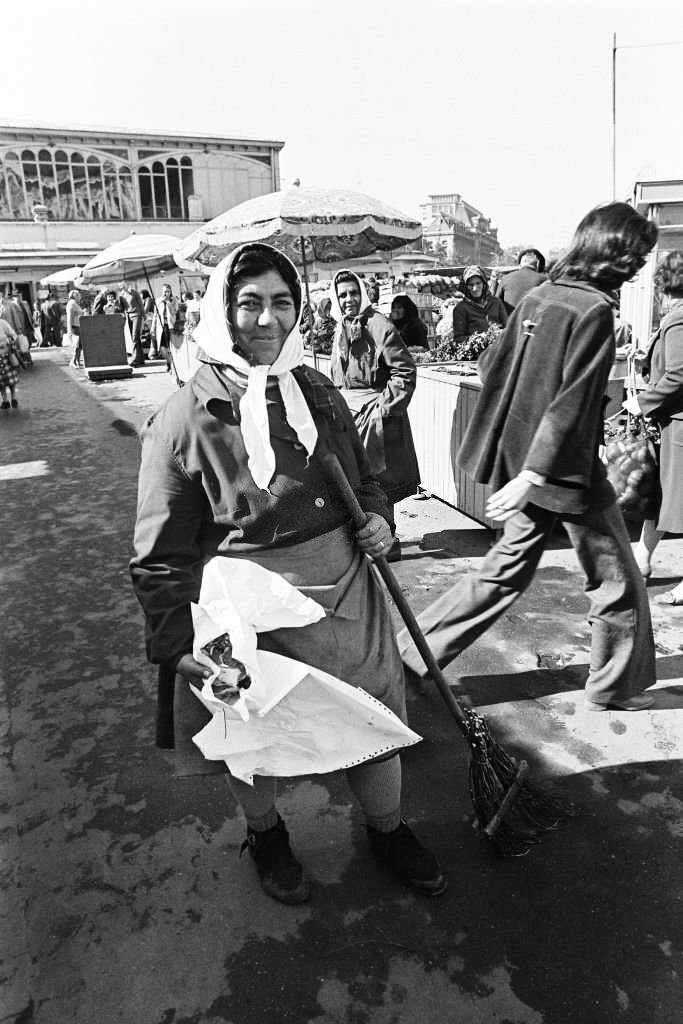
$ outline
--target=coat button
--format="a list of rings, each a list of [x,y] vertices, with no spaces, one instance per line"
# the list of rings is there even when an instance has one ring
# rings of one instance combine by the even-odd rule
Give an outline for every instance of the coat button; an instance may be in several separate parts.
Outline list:
[[[316,507],[321,508],[325,507],[325,501],[323,498],[319,497],[315,499],[315,503]]]

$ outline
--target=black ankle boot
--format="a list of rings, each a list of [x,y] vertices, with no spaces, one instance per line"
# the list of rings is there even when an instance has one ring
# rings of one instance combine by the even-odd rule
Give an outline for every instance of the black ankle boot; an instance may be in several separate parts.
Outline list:
[[[278,823],[273,827],[264,831],[256,831],[248,827],[247,836],[240,849],[240,857],[248,847],[257,870],[263,890],[274,898],[286,904],[298,904],[307,900],[311,893],[301,865],[294,856],[289,843],[288,832],[282,819],[278,814]]]
[[[366,829],[372,851],[377,860],[392,871],[399,879],[426,895],[439,895],[446,889],[447,883],[435,856],[422,845],[410,829],[403,818],[398,828],[388,833],[381,832],[368,825]]]

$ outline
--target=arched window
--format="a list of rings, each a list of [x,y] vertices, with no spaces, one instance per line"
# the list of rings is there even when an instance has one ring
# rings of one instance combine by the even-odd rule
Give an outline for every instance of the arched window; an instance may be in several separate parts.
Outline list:
[[[193,175],[190,157],[182,157],[179,162],[176,157],[169,157],[165,161],[157,160],[149,166],[141,166],[138,172],[138,184],[140,193],[142,216],[147,219],[188,219],[187,199],[193,192]]]
[[[194,195],[193,173],[191,159],[186,156],[181,158],[180,164],[181,170],[183,205],[183,215],[185,219],[189,218],[189,213],[187,201],[189,196]]]
[[[110,160],[105,159],[103,162],[103,175],[106,215],[107,219],[121,219],[121,212],[119,188],[117,169],[114,163]]]
[[[38,164],[43,196],[43,202],[48,210],[48,215],[50,219],[59,219],[59,203],[57,191],[57,185],[52,155],[47,149],[40,149],[38,156]]]
[[[24,182],[21,163],[18,154],[12,151],[7,151],[5,158],[5,171],[8,203],[10,210],[10,217],[18,219],[31,219],[31,214],[24,187]]]
[[[100,220],[106,218],[106,210],[104,194],[104,185],[101,165],[99,159],[93,155],[88,157],[86,166],[87,170],[87,178],[90,196],[91,208],[91,215],[93,219]]]
[[[71,154],[71,171],[73,183],[74,195],[74,216],[78,219],[89,219],[91,215],[91,206],[86,173],[85,160],[82,154],[75,152]]]
[[[150,169],[146,167],[142,167],[138,173],[138,181],[140,196],[142,217],[148,219],[154,219],[155,215]]]
[[[166,163],[169,204],[169,215],[171,219],[183,219],[183,214],[182,195],[180,173],[178,162],[175,158],[169,158]]]
[[[42,204],[43,200],[38,167],[35,154],[32,150],[27,149],[22,152],[21,158],[24,183],[29,209],[34,205],[38,204]]]
[[[57,150],[54,155],[59,215],[60,219],[73,219],[75,211],[73,196],[73,190],[69,160],[67,153],[62,150]]]
[[[169,215],[165,166],[159,161],[155,161],[152,166],[152,175],[153,193],[155,209],[155,217],[158,219],[167,219]]]
[[[137,215],[135,197],[131,169],[126,165],[122,165],[118,167],[121,210],[121,214],[124,219],[136,219]]]

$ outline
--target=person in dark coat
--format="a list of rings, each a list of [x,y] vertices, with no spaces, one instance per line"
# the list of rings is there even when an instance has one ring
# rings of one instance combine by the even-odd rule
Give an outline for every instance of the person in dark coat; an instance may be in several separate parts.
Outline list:
[[[133,348],[133,352],[129,364],[134,367],[144,366],[145,358],[142,346],[142,329],[144,317],[144,305],[141,293],[123,281],[119,286],[122,301],[125,305],[125,313],[130,331]]]
[[[416,304],[407,294],[399,293],[393,297],[390,312],[390,320],[398,330],[406,346],[424,349],[429,349],[427,327],[421,318]]]
[[[655,682],[655,654],[648,600],[627,531],[599,453],[603,432],[603,401],[614,356],[613,304],[609,292],[637,274],[657,238],[657,228],[626,203],[612,203],[589,212],[579,225],[568,253],[553,267],[549,281],[527,294],[516,308],[500,340],[485,350],[478,362],[484,386],[455,459],[474,480],[492,487],[486,515],[505,524],[502,538],[494,545],[480,567],[426,609],[418,620],[440,666],[447,664],[478,637],[521,595],[531,582],[555,522],[561,520],[586,576],[593,641],[585,702],[588,710],[620,709],[634,712],[652,705],[652,697],[641,692]],[[406,630],[399,635],[399,647],[406,668],[420,675],[425,668]]]
[[[59,347],[62,345],[62,316],[64,311],[61,304],[55,295],[51,294],[48,298],[46,310],[47,314],[47,327],[49,344]]]
[[[507,322],[507,312],[501,300],[490,293],[486,278],[481,268],[473,265],[466,268],[463,274],[462,285],[464,296],[455,306],[453,312],[453,340],[456,344],[464,341],[473,334],[486,332],[491,325],[504,327]]]
[[[499,283],[496,294],[504,304],[508,315],[516,307],[524,296],[532,289],[547,280],[547,276],[544,272],[545,259],[538,249],[527,249],[520,253],[518,259],[519,265],[518,269],[504,275]]]
[[[302,304],[301,281],[291,261],[270,246],[254,242],[238,248],[220,263],[211,276],[194,336],[202,351],[202,365],[187,385],[157,410],[143,428],[138,507],[131,575],[146,617],[147,656],[201,687],[209,672],[194,656],[196,639],[190,605],[199,599],[204,568],[217,555],[228,564],[267,569],[321,604],[326,611],[318,621],[300,627],[267,629],[259,633],[258,647],[341,677],[350,685],[363,688],[405,720],[405,687],[387,599],[366,557],[380,555],[390,542],[389,508],[370,467],[347,405],[327,377],[303,364],[303,344],[298,326]],[[347,779],[364,812],[369,843],[378,861],[418,891],[434,897],[447,887],[435,856],[421,844],[401,816],[401,760],[394,751],[347,768]],[[290,846],[288,830],[276,806],[276,778],[256,770],[251,785],[227,771],[228,783],[246,818],[248,848],[265,892],[284,903],[295,904],[308,899],[311,888]],[[336,453],[368,519],[359,532],[352,531],[344,501],[326,478],[322,454]],[[241,663],[233,660],[235,687],[243,677]],[[270,741],[277,747],[279,733],[273,728]]]
[[[387,318],[371,305],[362,279],[348,269],[335,274],[330,292],[332,314],[337,323],[330,363],[330,376],[353,411],[355,423],[365,447],[373,471],[377,476],[393,510],[393,504],[416,492],[420,481],[417,459],[407,409],[415,389],[417,374],[415,362],[398,332]],[[386,559],[393,561],[401,557],[400,543],[396,537]]]
[[[650,577],[652,555],[661,538],[667,533],[683,533],[683,251],[672,251],[665,256],[656,271],[655,280],[664,295],[670,298],[669,308],[651,342],[645,364],[649,372],[648,387],[638,395],[635,406],[624,403],[631,412],[651,417],[661,427],[660,478],[662,500],[657,519],[645,519],[635,553],[643,577]],[[654,598],[656,603],[672,606],[683,605],[683,581],[675,587]]]

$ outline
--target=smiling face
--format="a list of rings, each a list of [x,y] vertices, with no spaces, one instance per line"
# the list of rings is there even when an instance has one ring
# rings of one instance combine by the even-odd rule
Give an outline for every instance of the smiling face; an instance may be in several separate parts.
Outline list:
[[[337,296],[343,315],[351,317],[357,316],[360,311],[361,299],[360,287],[356,281],[342,281],[336,285]]]
[[[241,277],[233,288],[230,299],[229,316],[237,344],[251,365],[272,365],[278,357],[286,339],[296,324],[297,314],[295,302],[287,284],[277,271],[270,270],[260,275]]]

